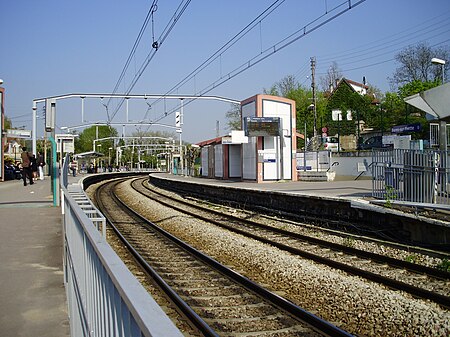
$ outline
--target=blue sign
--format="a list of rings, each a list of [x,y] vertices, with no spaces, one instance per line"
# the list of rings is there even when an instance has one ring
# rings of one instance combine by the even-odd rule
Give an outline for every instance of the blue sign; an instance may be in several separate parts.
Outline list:
[[[422,127],[423,126],[419,123],[413,123],[415,124],[401,125],[400,125],[392,127],[391,132],[394,133],[401,133],[416,132],[421,131]]]

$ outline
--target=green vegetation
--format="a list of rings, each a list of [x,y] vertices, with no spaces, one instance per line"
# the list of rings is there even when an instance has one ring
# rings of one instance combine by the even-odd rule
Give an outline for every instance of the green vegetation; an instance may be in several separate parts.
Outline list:
[[[355,243],[355,239],[352,237],[345,237],[343,241],[343,245],[347,247],[351,247],[350,248],[354,247]]]
[[[391,208],[392,206],[392,200],[396,200],[397,198],[397,190],[393,187],[389,185],[386,185],[386,195],[385,207]]]
[[[407,262],[414,263],[416,263],[418,259],[417,255],[413,254],[409,255],[405,258],[406,263]]]
[[[445,271],[450,273],[450,260],[446,259],[443,259],[440,264],[439,264],[435,267],[440,270]]]

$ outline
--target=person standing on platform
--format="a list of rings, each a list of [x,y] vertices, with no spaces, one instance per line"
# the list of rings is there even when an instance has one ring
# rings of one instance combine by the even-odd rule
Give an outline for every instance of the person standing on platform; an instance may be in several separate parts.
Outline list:
[[[43,156],[40,152],[38,152],[37,161],[39,176],[39,178],[41,181],[44,180],[44,170],[45,162]]]
[[[70,164],[70,168],[72,172],[73,177],[76,177],[77,163],[76,161],[72,161]]]
[[[21,155],[23,172],[23,178],[24,186],[27,186],[27,182],[26,179],[28,178],[31,186],[34,182],[33,181],[31,167],[30,155],[25,146],[24,148],[23,146]]]
[[[33,180],[36,180],[37,178],[37,174],[38,168],[36,156],[33,153],[30,158],[31,166],[31,168]]]

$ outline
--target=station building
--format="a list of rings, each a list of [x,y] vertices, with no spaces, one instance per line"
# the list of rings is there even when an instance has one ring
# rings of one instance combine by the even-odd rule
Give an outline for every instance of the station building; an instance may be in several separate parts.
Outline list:
[[[229,135],[198,143],[201,148],[201,176],[218,179],[232,179],[258,182],[258,183],[284,180],[297,181],[296,164],[296,110],[295,101],[281,97],[259,94],[246,99],[241,102],[241,130],[232,131]]]

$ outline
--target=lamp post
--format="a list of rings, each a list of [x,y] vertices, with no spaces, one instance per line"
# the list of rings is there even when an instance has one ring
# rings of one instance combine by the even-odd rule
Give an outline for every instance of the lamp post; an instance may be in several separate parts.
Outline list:
[[[446,61],[442,59],[436,58],[432,58],[431,61],[432,63],[437,65],[441,65],[442,69],[442,84],[446,83],[445,82],[445,67]]]
[[[107,153],[109,154],[108,157],[108,163],[110,167],[111,164],[111,150],[114,148],[110,147],[108,149],[109,152]]]
[[[100,165],[100,169],[102,172],[102,162],[100,158],[98,158],[98,160]],[[97,147],[97,151],[99,151],[98,148],[102,146],[102,144],[98,144],[96,145]]]

